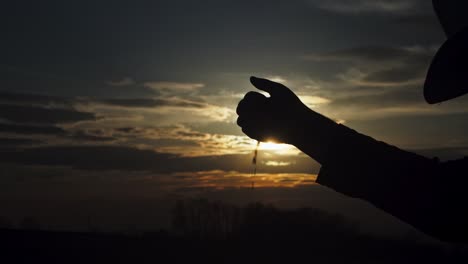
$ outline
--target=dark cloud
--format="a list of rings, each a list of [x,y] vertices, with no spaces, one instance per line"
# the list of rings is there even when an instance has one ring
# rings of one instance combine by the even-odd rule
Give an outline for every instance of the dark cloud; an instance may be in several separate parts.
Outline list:
[[[380,93],[364,95],[358,95],[349,94],[333,101],[328,106],[332,108],[347,107],[358,107],[362,109],[376,109],[388,107],[396,107],[413,106],[419,104],[424,103],[424,100],[422,96],[422,91],[420,86],[407,86],[396,89],[387,90]]]
[[[304,59],[322,61],[349,61],[362,62],[362,61],[379,62],[398,61],[405,60],[418,61],[422,60],[425,61],[431,58],[435,54],[435,50],[425,47],[407,47],[373,46],[365,46],[361,47],[358,47],[333,51],[329,52],[307,55]]]
[[[4,148],[7,147],[12,147],[29,146],[38,144],[42,143],[42,141],[33,139],[15,138],[0,138],[0,147]],[[4,154],[2,153],[0,156],[1,156]]]
[[[68,138],[70,138],[74,140],[83,141],[98,142],[113,141],[117,139],[113,137],[111,137],[101,135],[93,134],[87,131],[79,130],[77,131],[71,132],[68,136]]]
[[[418,0],[381,0],[377,1],[373,0],[355,0],[351,1],[347,0],[336,0],[332,1],[322,0],[309,0],[307,1],[322,9],[334,12],[348,14],[377,13],[382,14],[391,14],[396,15],[410,13],[425,13],[430,12],[432,8],[430,1]]]
[[[206,137],[206,134],[194,131],[177,131],[176,133],[178,136],[194,138],[198,138],[202,139]]]
[[[209,106],[205,103],[200,101],[184,99],[174,97],[168,98],[104,98],[104,99],[84,97],[78,98],[72,98],[36,94],[16,93],[3,91],[5,92],[0,92],[0,102],[6,105],[10,105],[11,106],[16,105],[30,107],[41,107],[59,109],[66,109],[74,112],[74,106],[78,105],[103,104],[113,106],[133,108],[147,108],[168,107],[191,108],[197,108],[201,109]]]
[[[72,123],[82,121],[88,121],[97,119],[94,113],[85,112],[81,112],[76,110],[71,109],[53,108],[49,108],[33,106],[25,106],[9,104],[0,104],[0,118],[13,122],[22,123],[48,124],[67,123]]]
[[[107,84],[111,86],[128,86],[136,84],[135,80],[129,77],[124,77],[124,78],[119,80],[113,81],[108,81]]]
[[[442,28],[441,28],[436,16],[434,12],[430,14],[412,14],[404,15],[399,17],[394,20],[397,23],[402,25],[403,26],[417,26],[418,28],[423,27],[425,27],[427,31],[428,30],[435,30],[433,31],[439,30],[442,35]]]
[[[384,69],[382,70],[369,73],[363,80],[364,82],[369,83],[382,83],[386,84],[399,83],[403,83],[412,81],[418,78],[424,78],[426,73],[426,68],[418,65],[414,65],[410,64],[411,65],[401,65],[401,66],[388,69]]]
[[[168,99],[164,98],[158,99],[134,98],[132,99],[110,99],[98,100],[97,102],[105,104],[114,106],[127,107],[146,108],[165,107],[170,107],[191,108],[206,108],[208,105],[198,102],[178,99],[172,98]]]
[[[26,149],[9,153],[1,153],[3,162],[14,162],[31,165],[68,166],[79,169],[102,170],[131,170],[140,171],[158,169],[158,164],[163,164],[162,161],[166,161],[176,156],[165,154],[161,154],[148,150],[141,150],[124,147],[96,146],[62,146],[58,147],[49,147]]]
[[[31,135],[35,134],[44,135],[65,135],[66,133],[67,132],[63,129],[59,127],[53,126],[35,126],[31,125],[13,124],[0,123],[0,132],[3,133],[11,133],[18,134]]]
[[[70,131],[66,131],[65,129],[55,126],[33,125],[0,123],[0,133],[35,136],[39,135],[56,136],[66,139],[70,139],[78,141],[99,142],[108,141],[112,141],[116,139],[114,138],[99,134],[98,131],[86,131],[82,130]]]
[[[138,131],[138,129],[134,127],[122,127],[120,128],[115,128],[116,131],[124,133],[131,133],[137,131]]]
[[[142,150],[128,147],[110,146],[59,146],[55,147],[40,147],[0,153],[1,160],[5,162],[18,163],[28,165],[67,166],[77,169],[94,170],[146,171],[162,173],[179,172],[208,171],[214,170],[237,171],[251,173],[251,155],[231,155],[199,157],[183,157],[171,154],[161,153],[155,152],[151,150]],[[318,166],[309,157],[298,157],[295,166],[279,167],[261,166],[258,171],[266,173],[308,173],[317,172]]]
[[[221,134],[230,135],[244,135],[241,130],[239,126],[234,122],[228,122],[230,123],[222,122],[206,122],[202,123],[194,123],[186,125],[189,127],[193,130],[203,133]]]
[[[148,130],[156,130],[155,128],[151,128],[133,127],[121,127],[119,128],[114,128],[113,131],[114,129],[113,133],[117,133],[127,137],[132,137],[141,136],[147,134]]]
[[[17,93],[5,91],[0,91],[0,102],[8,104],[16,104],[40,106],[58,105],[63,106],[70,106],[74,103],[72,99],[63,97],[46,95],[36,94]]]
[[[442,159],[451,158],[459,158],[464,156],[458,150],[451,147],[464,146],[468,146],[468,142],[466,139],[466,132],[468,128],[468,114],[464,113],[446,115],[441,113],[436,115],[415,114],[395,116],[389,116],[385,118],[378,117],[371,119],[351,120],[345,124],[355,130],[391,144],[418,153],[422,150],[426,156],[431,157],[438,156]],[[447,151],[439,151],[443,148],[450,148],[450,153]],[[427,105],[423,101],[422,106]],[[362,111],[363,114],[370,111]]]
[[[327,98],[332,98],[331,102],[328,106],[335,108],[354,106],[363,109],[377,110],[384,107],[414,106],[423,102],[422,91],[423,82],[425,78],[427,70],[435,50],[434,48],[417,46],[411,47],[396,47],[375,46],[371,47],[359,47],[334,51],[310,56],[308,59],[343,64],[343,68],[337,75],[340,82],[344,82],[345,86],[339,83],[332,86],[338,87],[333,90],[334,94],[326,91],[322,91]]]
[[[343,119],[347,121],[362,119],[386,118],[391,115],[420,115],[422,111],[428,113],[429,109],[424,108],[425,104],[422,94],[422,89],[428,66],[436,49],[430,46],[395,47],[387,46],[366,46],[339,50],[313,55],[307,58],[334,67],[334,78],[323,84],[323,88],[317,91],[315,95],[330,99],[330,102],[323,106],[322,111],[338,120]]]

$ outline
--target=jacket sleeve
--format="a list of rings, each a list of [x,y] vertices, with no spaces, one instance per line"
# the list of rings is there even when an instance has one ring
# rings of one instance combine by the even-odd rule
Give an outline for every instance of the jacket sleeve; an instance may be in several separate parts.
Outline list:
[[[366,200],[385,211],[426,233],[440,239],[455,242],[468,241],[468,219],[467,214],[468,204],[464,203],[468,197],[460,187],[467,182],[462,172],[467,175],[468,169],[467,162],[460,161],[443,163],[439,163],[437,159],[430,159],[398,148],[359,133],[342,125],[337,125],[335,129],[331,132],[334,139],[328,143],[326,152],[330,155],[324,155],[320,172],[317,179],[318,183],[350,196]]]

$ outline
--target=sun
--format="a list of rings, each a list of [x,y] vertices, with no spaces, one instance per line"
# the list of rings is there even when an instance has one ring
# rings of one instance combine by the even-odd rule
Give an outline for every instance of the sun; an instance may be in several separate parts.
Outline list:
[[[271,140],[265,142],[261,142],[260,147],[259,145],[259,150],[268,151],[275,152],[273,153],[280,154],[289,154],[293,153],[297,151],[293,146],[287,144],[283,144],[277,143]]]
[[[284,149],[288,147],[288,145],[284,144],[275,143],[274,141],[266,141],[261,143],[259,149],[264,150],[280,150]]]

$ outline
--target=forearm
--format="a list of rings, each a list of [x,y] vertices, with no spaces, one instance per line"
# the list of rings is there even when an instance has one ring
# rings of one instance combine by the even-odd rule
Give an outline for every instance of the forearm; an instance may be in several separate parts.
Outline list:
[[[321,163],[322,168],[317,179],[318,183],[350,196],[363,199],[408,223],[429,234],[440,237],[440,221],[433,218],[438,189],[437,162],[430,159],[398,148],[376,140],[330,120],[318,114],[309,116],[309,123],[304,124],[304,129],[296,135],[296,146],[304,152]]]
[[[314,159],[322,165],[330,164],[342,159],[348,154],[352,153],[352,146],[358,143],[355,141],[364,141],[359,137],[366,137],[366,136],[358,134],[354,131],[342,125],[338,124],[334,121],[316,112],[309,109],[309,111],[301,117],[300,121],[296,122],[296,126],[292,128],[294,132],[292,134],[291,143],[303,152]]]
[[[431,160],[416,154],[402,150],[398,148],[376,140],[337,123],[313,111],[304,119],[303,128],[295,136],[295,146],[319,162],[322,166],[317,182],[349,196],[365,199],[380,208],[410,223],[415,223],[416,214],[421,213],[424,203],[418,199],[422,197],[427,199],[431,192],[432,180],[429,173],[431,166]]]
[[[303,115],[300,122],[297,122],[298,126],[294,128],[294,131],[291,143],[303,152],[311,157],[324,166],[336,166],[345,163],[353,164],[372,161],[395,162],[413,162],[416,160],[419,162],[427,162],[429,159],[411,152],[406,151],[375,139],[369,136],[359,133],[352,129],[340,124],[320,114],[310,110],[307,114]]]

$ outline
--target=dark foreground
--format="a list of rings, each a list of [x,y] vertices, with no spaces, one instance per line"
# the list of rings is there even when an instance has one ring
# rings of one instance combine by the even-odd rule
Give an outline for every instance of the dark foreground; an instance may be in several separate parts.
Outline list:
[[[164,232],[134,236],[110,234],[36,231],[0,230],[1,255],[2,263],[362,263],[467,263],[468,259],[455,249],[443,249],[439,247],[392,240],[383,241],[367,237],[342,239],[334,242],[332,238],[319,244],[312,244],[308,238],[296,239],[278,239],[265,237],[253,239],[243,238],[221,240],[203,239],[186,239],[178,237],[170,237]]]
[[[0,229],[0,263],[237,263],[391,263],[468,263],[467,247],[425,242],[409,236],[405,239],[385,239],[361,234],[357,225],[338,215],[330,214],[320,210],[307,208],[295,210],[285,211],[260,204],[254,204],[241,208],[216,202],[197,200],[185,202],[178,202],[174,209],[171,230],[133,235],[87,232],[61,232],[9,229]]]

